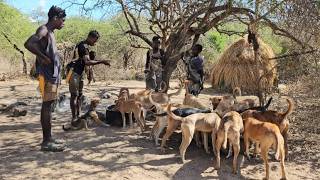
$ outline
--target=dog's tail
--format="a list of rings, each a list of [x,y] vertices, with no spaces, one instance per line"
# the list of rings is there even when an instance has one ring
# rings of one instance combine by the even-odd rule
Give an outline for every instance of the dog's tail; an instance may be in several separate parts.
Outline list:
[[[267,110],[270,105],[273,98],[271,96],[268,101],[265,105],[264,107],[264,111],[268,111]]]
[[[169,114],[166,112],[162,113],[159,114],[155,113],[152,115],[159,117],[167,116]]]
[[[223,126],[224,130],[224,137],[223,148],[226,149],[227,145],[227,137],[228,131],[230,127],[231,124],[230,124],[228,120],[225,124],[224,122],[224,128]]]
[[[159,92],[161,93],[165,93],[167,89],[167,85],[166,82],[162,81],[161,81],[160,85],[161,89]],[[163,87],[162,88],[162,86],[163,86]]]
[[[283,157],[284,155],[284,141],[283,137],[280,132],[279,132],[275,134],[276,138],[276,144],[277,142],[276,151],[275,157],[278,161],[282,155]]]
[[[156,106],[157,110],[159,108],[161,108],[161,104],[157,103],[158,102],[153,101],[152,94],[152,92],[151,92],[148,97],[150,102],[152,105]]]
[[[242,95],[240,87],[235,87],[233,90],[233,97],[236,98],[237,96],[241,96]]]
[[[175,120],[183,121],[184,118],[176,115],[171,111],[171,105],[173,104],[169,104],[168,106],[167,113],[169,116]]]
[[[180,86],[177,92],[168,94],[169,99],[170,97],[179,95],[182,91],[182,88],[184,87]]]
[[[284,113],[282,115],[282,119],[283,117],[282,121],[284,121],[287,117],[289,115],[293,112],[294,106],[293,100],[290,98],[286,97],[286,99],[288,103],[288,110]]]

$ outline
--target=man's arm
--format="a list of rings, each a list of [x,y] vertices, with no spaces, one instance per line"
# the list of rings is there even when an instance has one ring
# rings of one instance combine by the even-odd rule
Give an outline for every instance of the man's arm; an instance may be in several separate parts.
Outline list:
[[[94,65],[101,64],[107,65],[110,66],[110,64],[108,60],[100,60],[102,61],[96,60],[90,60],[89,55],[85,55],[84,58],[84,62],[86,66]]]
[[[48,64],[52,63],[51,62],[50,58],[46,56],[46,55],[41,52],[40,45],[39,41],[47,35],[48,31],[46,27],[44,26],[42,26],[38,28],[35,34],[28,38],[24,45],[26,49],[30,51],[32,53],[41,58],[41,63]]]

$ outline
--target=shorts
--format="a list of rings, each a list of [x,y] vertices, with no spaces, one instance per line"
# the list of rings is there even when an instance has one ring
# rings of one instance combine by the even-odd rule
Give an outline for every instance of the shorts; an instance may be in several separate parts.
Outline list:
[[[76,74],[78,73],[73,72],[70,79],[69,84],[69,91],[71,94],[72,95],[78,96],[82,94],[83,86],[84,82],[83,81],[83,76],[81,75]]]
[[[43,102],[52,101],[57,99],[58,93],[58,84],[54,84],[48,81],[46,81],[42,75],[39,75],[39,87]]]

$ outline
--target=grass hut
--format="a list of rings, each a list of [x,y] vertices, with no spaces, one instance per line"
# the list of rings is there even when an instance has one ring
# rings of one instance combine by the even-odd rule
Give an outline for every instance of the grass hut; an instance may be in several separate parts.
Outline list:
[[[275,56],[273,51],[271,47],[266,44],[260,39],[258,37],[259,50],[258,48],[256,59],[252,45],[248,43],[248,39],[246,35],[246,37],[240,39],[228,47],[223,53],[217,62],[213,66],[211,70],[211,78],[212,86],[217,87],[229,89],[233,89],[236,87],[240,87],[244,91],[252,93],[258,91],[258,81],[260,84],[260,89],[265,90],[269,89],[273,86],[276,79],[276,64],[275,60],[271,60],[269,59]]]

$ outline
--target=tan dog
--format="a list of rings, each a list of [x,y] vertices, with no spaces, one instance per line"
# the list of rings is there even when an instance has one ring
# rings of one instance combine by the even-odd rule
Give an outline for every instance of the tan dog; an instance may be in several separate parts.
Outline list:
[[[279,112],[270,110],[262,112],[253,110],[249,110],[242,113],[242,117],[245,118],[252,117],[261,121],[265,122],[269,122],[277,125],[284,139],[285,149],[285,154],[287,158],[288,156],[288,147],[287,142],[288,136],[289,122],[287,118],[293,111],[294,107],[293,99],[287,98],[286,99],[288,103],[288,110],[285,112]],[[257,148],[256,151],[257,153]]]
[[[156,145],[159,145],[158,141],[160,135],[163,130],[168,124],[167,116],[156,116],[156,121],[150,133],[150,137],[153,137]],[[154,101],[153,101],[152,97],[152,93],[149,94],[149,99],[151,103],[152,104],[156,107],[157,111],[157,114],[165,113],[167,111],[168,105],[169,104],[161,104]],[[174,108],[181,107],[187,107],[187,106],[179,104],[173,104]]]
[[[235,104],[238,104],[239,108],[239,110],[244,110],[245,107],[247,109],[255,106],[255,100],[253,99],[249,99],[249,98],[241,100],[238,100],[237,97],[242,96],[242,93],[240,88],[238,87],[237,87],[233,89],[233,96],[236,100]],[[238,110],[236,109],[235,109],[236,111]],[[243,106],[242,108],[240,107]]]
[[[126,126],[126,120],[125,113],[129,113],[129,119],[130,127],[134,126],[133,125],[132,114],[132,112],[135,118],[135,119],[140,127],[142,132],[144,131],[145,126],[145,122],[142,108],[142,104],[140,102],[133,100],[128,100],[120,99],[115,101],[115,105],[114,109],[119,111],[121,113],[123,122],[123,128],[127,127]]]
[[[182,90],[182,87],[180,87],[178,91],[174,93],[167,94],[162,92],[153,92],[153,90],[143,90],[136,93],[130,95],[129,99],[133,99],[142,103],[143,106],[149,108],[153,105],[151,103],[149,100],[149,94],[152,93],[152,97],[155,102],[162,104],[167,104],[172,96],[175,96],[180,94]]]
[[[277,125],[267,122],[262,122],[256,119],[249,117],[250,118],[245,118],[243,119],[244,123],[244,135],[245,153],[249,159],[249,140],[256,142],[259,142],[261,149],[261,156],[264,162],[266,174],[265,179],[269,180],[269,174],[268,153],[270,147],[271,147],[276,150],[276,156],[278,160],[280,158],[282,177],[281,179],[286,179],[284,160],[285,159],[284,144],[284,140]]]
[[[189,94],[189,92],[188,88],[190,83],[192,83],[191,81],[187,80],[184,81],[185,91],[185,97],[183,101],[183,104],[186,105],[200,109],[208,109],[208,106],[207,106],[201,102],[199,98],[191,94]],[[201,147],[200,135],[203,139],[204,148],[207,154],[208,152],[209,154],[208,143],[208,137],[207,133],[205,133],[195,132],[195,137],[197,146],[200,147]]]
[[[118,99],[121,99],[128,100],[130,95],[129,90],[128,88],[122,87],[119,92]]]
[[[77,121],[71,123],[76,125],[71,125],[70,127],[66,127],[64,124],[62,128],[66,131],[73,130],[77,130],[84,129],[89,130],[88,126],[89,120],[93,120],[96,124],[101,125],[99,126],[109,127],[109,125],[102,122],[97,113],[95,109],[97,109],[96,108],[100,102],[100,99],[98,98],[93,98],[90,103],[90,106],[88,112],[83,115],[77,119]]]
[[[181,121],[182,141],[182,142],[179,149],[180,149],[180,153],[183,164],[185,161],[185,153],[187,148],[192,140],[195,131],[198,131],[210,133],[211,131],[212,140],[212,144],[215,144],[216,140],[216,134],[218,131],[220,124],[221,120],[219,116],[215,113],[199,113],[193,114],[183,118],[184,117],[177,116],[173,113],[171,111],[171,104],[170,104],[167,111],[168,115],[175,120],[180,121]],[[220,160],[217,156],[217,162],[220,162]],[[215,149],[212,150],[214,151],[216,155],[216,153]]]
[[[197,97],[193,95],[188,93],[189,91],[188,92],[188,87],[189,83],[192,83],[188,80],[186,80],[185,83],[185,97],[183,101],[183,104],[186,105],[200,109],[208,109],[208,106],[207,106],[201,102],[200,101]]]
[[[243,121],[241,115],[235,111],[231,111],[231,112],[226,113],[222,119],[221,127],[218,132],[217,138],[216,145],[215,144],[218,159],[220,159],[220,149],[222,144],[224,149],[225,149],[227,145],[227,140],[229,140],[230,147],[233,147],[234,154],[233,163],[233,173],[237,174],[237,158],[240,151],[240,133],[242,133],[244,129],[243,125]],[[220,168],[220,161],[217,165],[217,168]]]

